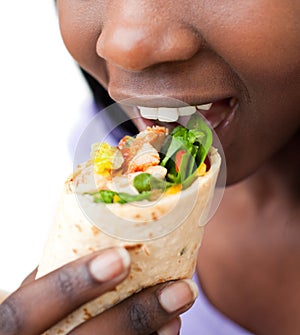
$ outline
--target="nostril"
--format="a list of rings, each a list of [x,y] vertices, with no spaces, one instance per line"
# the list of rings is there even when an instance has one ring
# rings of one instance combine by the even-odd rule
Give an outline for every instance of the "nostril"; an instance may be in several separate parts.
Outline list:
[[[115,24],[111,23],[110,26],[104,27],[98,39],[96,48],[97,54],[108,62],[128,70],[136,71],[140,71],[156,64],[167,62],[187,60],[197,53],[201,46],[201,38],[195,35],[193,31],[188,28],[176,27],[164,27],[164,29],[160,27],[150,28],[145,23],[138,26],[130,24],[127,25],[118,23]]]

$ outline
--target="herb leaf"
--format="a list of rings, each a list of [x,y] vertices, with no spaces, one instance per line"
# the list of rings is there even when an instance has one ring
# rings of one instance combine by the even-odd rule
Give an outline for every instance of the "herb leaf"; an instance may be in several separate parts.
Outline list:
[[[174,184],[182,183],[183,184],[190,185],[192,181],[196,179],[196,174],[193,176],[196,170],[204,161],[212,144],[212,133],[209,127],[202,118],[202,117],[196,114],[193,114],[188,123],[186,128],[182,126],[178,126],[174,128],[170,135],[171,139],[168,138],[162,148],[165,152],[162,153],[162,158],[161,165],[168,169],[167,180]],[[181,158],[179,168],[176,160],[176,154],[181,151],[185,151]]]

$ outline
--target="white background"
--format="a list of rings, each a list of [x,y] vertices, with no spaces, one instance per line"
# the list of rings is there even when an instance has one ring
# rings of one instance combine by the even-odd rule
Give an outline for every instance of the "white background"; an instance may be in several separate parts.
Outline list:
[[[89,91],[75,63],[63,45],[59,31],[53,0],[11,0],[0,2],[0,112],[0,238],[0,288],[10,291],[15,289],[26,275],[36,267],[39,261],[45,240],[51,224],[56,204],[65,179],[72,171],[72,161],[68,149],[68,139],[70,131],[84,104],[90,98]]]

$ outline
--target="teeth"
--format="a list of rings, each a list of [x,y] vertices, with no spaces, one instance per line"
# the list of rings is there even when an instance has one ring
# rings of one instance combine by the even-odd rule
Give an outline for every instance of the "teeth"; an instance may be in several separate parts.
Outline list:
[[[199,105],[198,104],[197,109],[202,110],[206,110],[206,111],[210,110],[211,106],[212,108],[212,103],[208,103],[208,104]]]
[[[158,107],[157,116],[158,120],[164,122],[174,122],[178,120],[179,116],[179,112],[177,108],[173,108],[161,107],[159,109]]]
[[[161,107],[157,108],[145,107],[138,107],[140,111],[141,116],[148,119],[157,120],[164,122],[175,122],[178,120],[179,116],[189,116],[195,113],[197,109],[195,106],[185,106],[187,107],[173,108]]]
[[[157,120],[158,108],[143,107],[139,107],[140,112],[142,117],[149,119],[156,120]]]
[[[196,111],[196,107],[194,106],[186,106],[188,107],[184,107],[178,108],[179,114],[181,116],[189,116],[195,113]]]

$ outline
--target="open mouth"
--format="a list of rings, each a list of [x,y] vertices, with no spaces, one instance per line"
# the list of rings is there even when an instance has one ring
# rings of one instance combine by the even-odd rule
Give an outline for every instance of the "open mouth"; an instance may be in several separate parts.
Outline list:
[[[227,127],[233,118],[239,106],[239,101],[235,98],[228,98],[217,101],[194,106],[174,107],[150,107],[138,106],[138,108],[140,115],[138,127],[144,128],[148,126],[159,125],[172,129],[179,124],[186,125],[187,122],[190,116],[196,113],[200,113],[210,125],[217,132],[223,128]]]

